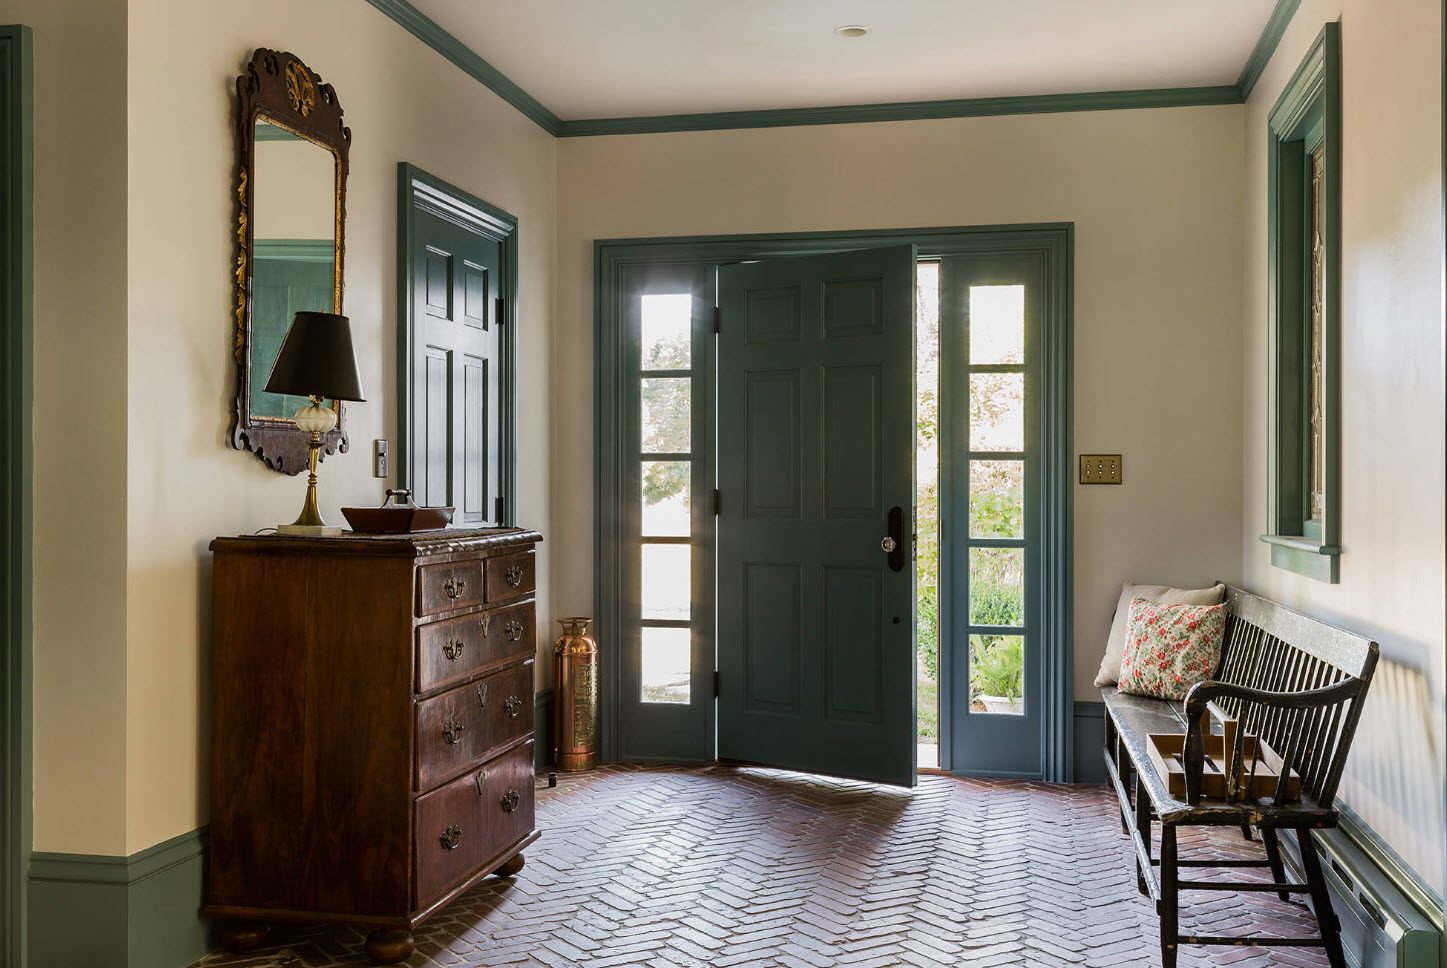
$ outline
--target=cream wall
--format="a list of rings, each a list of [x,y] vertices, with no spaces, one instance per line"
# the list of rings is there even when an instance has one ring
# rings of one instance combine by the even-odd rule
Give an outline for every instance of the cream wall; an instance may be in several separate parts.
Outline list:
[[[118,852],[125,839],[126,737],[125,733],[127,425],[126,352],[126,9],[124,0],[99,0],[85,4],[0,0],[0,23],[26,23],[34,30],[34,471],[34,674],[35,848],[92,853]]]
[[[593,606],[591,477],[574,471],[590,465],[593,443],[592,242],[600,238],[1063,221],[1075,222],[1075,451],[1123,452],[1125,485],[1075,489],[1076,695],[1088,700],[1120,586],[1125,579],[1187,584],[1240,578],[1240,276],[1239,247],[1242,228],[1242,107],[1208,107],[569,139],[559,142],[556,370],[573,376],[555,383],[553,539],[571,552],[553,561],[556,608],[587,613]]]
[[[128,404],[130,413],[127,587],[126,827],[122,853],[131,853],[204,823],[210,576],[207,542],[215,535],[250,531],[296,517],[304,481],[272,472],[254,457],[224,445],[234,375],[229,351],[234,163],[234,82],[257,45],[291,50],[335,86],[353,135],[347,193],[345,311],[352,319],[367,402],[347,407],[351,453],[326,459],[320,476],[323,514],[340,522],[340,505],[379,503],[385,483],[371,478],[371,440],[396,437],[395,371],[397,162],[407,160],[519,217],[520,277],[518,316],[518,521],[549,533],[550,454],[540,445],[549,427],[548,367],[556,184],[554,139],[378,11],[357,0],[308,0],[302,17],[294,0],[255,0],[242,4],[195,3],[191,0],[132,0],[130,12],[129,266]],[[550,544],[544,544],[539,565],[539,629],[548,630]]]
[[[1442,257],[1441,7],[1437,0],[1304,0],[1246,106],[1247,209],[1244,260],[1246,318],[1242,570],[1248,585],[1264,595],[1380,640],[1386,663],[1373,691],[1343,787],[1343,796],[1438,888],[1442,888],[1442,789],[1444,513],[1442,331]],[[1343,107],[1342,194],[1342,551],[1339,585],[1326,585],[1271,566],[1268,548],[1257,540],[1266,522],[1266,230],[1266,124],[1272,106],[1326,21],[1341,18]]]
[[[550,424],[547,388],[556,186],[555,140],[379,12],[355,0],[308,0],[304,18],[291,0],[222,4],[151,0],[64,3],[0,2],[0,22],[24,22],[34,29],[36,74],[35,283],[35,850],[128,855],[206,822],[210,537],[253,530],[295,517],[305,482],[268,471],[254,456],[228,448],[226,434],[234,377],[230,355],[235,83],[256,45],[291,49],[335,86],[354,134],[348,195],[345,310],[352,318],[367,402],[348,408],[352,453],[327,459],[322,472],[323,513],[338,521],[340,505],[378,503],[385,483],[370,477],[371,439],[394,438],[396,163],[405,159],[515,214],[520,219],[518,516],[521,522],[549,532],[550,452],[542,445]],[[550,545],[542,546],[538,628],[547,631]]]

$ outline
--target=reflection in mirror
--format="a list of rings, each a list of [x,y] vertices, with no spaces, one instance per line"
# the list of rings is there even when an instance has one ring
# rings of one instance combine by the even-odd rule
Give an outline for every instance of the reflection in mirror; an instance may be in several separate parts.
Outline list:
[[[267,392],[264,387],[292,319],[297,311],[337,312],[335,279],[336,235],[336,160],[331,151],[261,117],[257,117],[253,169],[253,259],[250,369],[252,376],[251,417],[290,421],[296,410],[308,402],[303,398]]]

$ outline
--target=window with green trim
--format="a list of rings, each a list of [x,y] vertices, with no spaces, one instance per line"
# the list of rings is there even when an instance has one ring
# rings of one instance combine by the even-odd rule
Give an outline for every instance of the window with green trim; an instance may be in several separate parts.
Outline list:
[[[1270,359],[1268,403],[1269,481],[1267,533],[1261,539],[1269,545],[1272,564],[1328,583],[1338,581],[1340,504],[1340,253],[1341,145],[1340,24],[1328,23],[1272,109],[1268,124],[1268,304]]]

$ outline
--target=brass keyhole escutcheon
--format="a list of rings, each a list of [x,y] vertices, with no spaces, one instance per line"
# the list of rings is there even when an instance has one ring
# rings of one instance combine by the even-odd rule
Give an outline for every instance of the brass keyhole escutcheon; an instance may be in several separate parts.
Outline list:
[[[515,696],[509,696],[505,703],[505,707],[506,715],[510,718],[517,718],[520,714],[522,703],[521,699]]]
[[[442,650],[446,658],[450,661],[455,661],[462,656],[464,649],[464,641],[453,639],[444,643]]]
[[[462,736],[465,731],[465,724],[461,723],[454,719],[449,718],[443,727],[443,738],[450,745],[457,745],[460,741]]]
[[[520,800],[520,794],[515,788],[509,788],[501,799],[501,806],[504,812],[509,813],[514,812],[518,807]]]
[[[511,642],[517,642],[521,640],[524,630],[524,626],[521,621],[513,620],[506,624],[504,630],[507,640]]]
[[[444,589],[445,593],[450,600],[457,600],[461,595],[466,586],[466,579],[458,576],[452,576],[447,579],[444,584]]]
[[[485,709],[487,705],[488,687],[488,683],[481,683],[476,686],[475,691],[480,707]]]
[[[480,634],[484,637],[488,636],[490,632],[490,627],[492,618],[491,614],[484,614],[479,621]]]
[[[523,568],[518,565],[514,565],[507,568],[504,576],[509,587],[516,588],[520,586],[523,578]]]
[[[440,841],[444,849],[451,851],[457,849],[460,843],[462,835],[462,831],[460,827],[455,825],[450,825],[444,830],[440,837]]]
[[[481,770],[475,775],[474,780],[479,796],[485,795],[485,787],[487,776],[486,770]]]

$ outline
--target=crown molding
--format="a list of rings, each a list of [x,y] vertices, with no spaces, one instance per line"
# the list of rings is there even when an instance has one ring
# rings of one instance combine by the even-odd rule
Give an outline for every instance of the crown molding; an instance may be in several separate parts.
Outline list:
[[[574,137],[839,124],[1090,111],[1147,109],[1236,104],[1246,101],[1300,4],[1300,0],[1278,0],[1235,85],[960,99],[591,119],[564,120],[407,0],[366,0],[376,8],[555,137]]]
[[[500,97],[550,134],[558,136],[561,119],[469,47],[406,0],[366,0],[373,6]]]
[[[1237,87],[1225,86],[1020,96],[726,112],[562,121],[559,137],[573,137],[691,131],[900,121],[989,116],[1235,104],[1241,101]]]
[[[1300,0],[1278,0],[1236,84],[1241,101],[1245,103],[1274,54],[1285,31],[1300,5]]]

